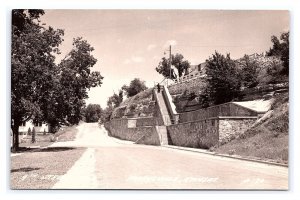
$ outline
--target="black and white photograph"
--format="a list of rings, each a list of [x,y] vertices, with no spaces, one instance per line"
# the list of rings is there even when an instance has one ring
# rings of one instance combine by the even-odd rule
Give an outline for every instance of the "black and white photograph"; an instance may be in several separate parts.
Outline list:
[[[13,9],[9,11],[11,15],[10,28],[10,78],[11,83],[10,96],[11,104],[9,125],[10,151],[9,187],[12,191],[23,190],[156,190],[260,190],[289,191],[289,171],[290,165],[289,132],[290,20],[290,10],[282,10],[170,9]]]

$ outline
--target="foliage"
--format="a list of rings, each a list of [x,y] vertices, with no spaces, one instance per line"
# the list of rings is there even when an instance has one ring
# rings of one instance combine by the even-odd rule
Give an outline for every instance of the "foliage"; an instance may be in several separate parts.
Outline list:
[[[142,91],[146,90],[147,88],[145,84],[145,81],[140,80],[139,78],[136,78],[131,81],[129,86],[125,85],[122,86],[122,91],[123,89],[126,93],[127,97],[131,97],[141,92]]]
[[[88,98],[87,89],[101,85],[103,77],[101,76],[99,72],[91,71],[91,67],[95,65],[97,61],[91,53],[94,49],[86,40],[82,40],[82,38],[77,38],[73,40],[73,49],[69,53],[62,61],[58,66],[59,71],[58,82],[56,89],[52,98],[45,102],[44,106],[50,111],[45,113],[45,117],[48,121],[52,128],[61,124],[77,124],[81,119],[81,111],[85,104],[85,99]]]
[[[109,121],[113,111],[113,108],[108,106],[108,107],[105,108],[101,114],[99,121],[100,124],[102,124],[108,121]]]
[[[171,65],[173,65],[177,70],[179,78],[180,77],[185,74],[183,73],[190,67],[190,63],[186,60],[184,60],[184,58],[182,54],[177,54],[174,56],[173,54],[171,57]],[[156,66],[156,71],[160,74],[169,79],[174,79],[178,78],[175,74],[173,69],[169,69],[171,68],[170,63],[170,59],[168,58],[163,57],[158,66],[157,68]]]
[[[63,61],[58,65],[55,64],[55,55],[60,54],[59,47],[63,40],[64,31],[59,29],[56,30],[51,27],[47,27],[39,25],[39,17],[44,14],[44,10],[12,10],[12,36],[11,59],[11,113],[13,136],[13,150],[18,150],[18,130],[21,123],[30,119],[48,123],[53,128],[59,127],[62,124],[74,124],[78,123],[81,117],[79,112],[84,105],[84,99],[88,98],[86,90],[92,87],[100,86],[103,78],[99,72],[91,72],[90,68],[98,61],[90,54],[94,49],[86,41],[81,38],[74,39],[73,48]]]
[[[248,55],[245,55],[238,63],[238,64],[240,68],[240,72],[239,70],[242,80],[242,85],[246,88],[252,88],[258,85],[259,84],[258,75],[260,71],[259,70],[260,68],[258,62],[255,60],[251,60]]]
[[[289,31],[281,34],[280,39],[280,41],[277,36],[273,36],[272,35],[271,40],[273,44],[272,48],[267,52],[267,56],[278,56],[282,60],[284,68],[282,69],[281,73],[285,75],[288,75],[289,73]]]
[[[14,34],[16,34],[20,35],[23,30],[24,30],[26,25],[29,24],[34,24],[33,20],[38,20],[39,17],[44,14],[44,11],[39,9],[32,9],[28,10],[20,9],[15,9],[13,10],[12,11],[12,26],[16,28]]]
[[[286,79],[282,74],[282,72],[284,69],[283,63],[279,60],[274,60],[270,62],[269,61],[266,71],[266,83],[270,83],[272,84],[284,81]]]
[[[55,59],[54,55],[60,52],[59,51],[58,47],[62,41],[63,30],[55,30],[51,27],[47,28],[42,27],[36,22],[38,18],[44,12],[39,10],[13,10],[12,15],[12,30],[11,69],[12,76],[11,79],[11,108],[12,128],[14,136],[13,142],[14,149],[18,148],[18,128],[22,122],[26,121],[31,118],[40,118],[42,114],[42,110],[40,106],[41,102],[46,98],[47,94],[52,90],[55,65],[54,61]]]
[[[90,104],[86,107],[85,112],[85,119],[87,123],[92,122],[97,122],[99,119],[101,115],[102,111],[102,109],[100,105],[98,104]]]
[[[207,78],[207,86],[205,90],[201,96],[201,103],[206,106],[215,105],[227,102],[240,97],[241,78],[238,70],[234,61],[231,59],[229,54],[226,55],[226,57],[217,52],[214,53],[210,58],[206,60],[207,64],[206,70]]]
[[[123,90],[119,90],[119,92],[118,94],[114,93],[111,97],[110,96],[107,102],[107,106],[102,112],[99,119],[99,123],[102,124],[110,120],[111,116],[113,112],[114,108],[118,107],[123,101]]]
[[[122,103],[123,99],[123,91],[121,90],[120,89],[119,94],[114,93],[111,97],[110,96],[107,102],[107,106],[113,108],[117,107]]]

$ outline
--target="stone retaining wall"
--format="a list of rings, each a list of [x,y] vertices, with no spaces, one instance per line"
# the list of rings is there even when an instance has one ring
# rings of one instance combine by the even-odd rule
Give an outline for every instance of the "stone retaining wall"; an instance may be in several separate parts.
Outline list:
[[[134,121],[137,122],[136,119],[130,119],[124,118],[122,119],[114,119],[110,121],[105,123],[104,126],[108,131],[109,135],[118,138],[125,140],[131,141],[143,144],[154,145],[158,145],[160,144],[158,134],[156,131],[155,126],[138,126],[134,127]]]
[[[147,126],[155,126],[156,124],[156,119],[153,117],[144,117],[140,118],[136,118],[136,127]]]
[[[178,146],[197,148],[208,148],[217,144],[219,140],[219,133],[218,119],[206,119],[208,120],[204,120],[182,123],[178,124],[169,126],[167,127],[168,133],[171,139],[172,144]]]
[[[219,105],[193,111],[188,112],[180,113],[179,117],[179,121],[180,123],[200,120],[221,116],[257,116],[256,112],[238,105],[231,102]]]
[[[219,143],[222,144],[226,143],[239,136],[245,132],[245,131],[251,127],[251,126],[257,119],[256,117],[250,118],[230,118],[220,117],[219,120]]]
[[[202,120],[195,121],[191,122],[187,122],[169,126],[167,127],[168,133],[171,139],[173,145],[187,147],[198,148],[202,148],[207,149],[218,144],[224,144],[240,135],[246,131],[254,123],[257,118],[249,116],[251,117],[219,117]]]
[[[183,94],[185,91],[190,92],[194,92],[198,94],[200,91],[204,89],[206,83],[205,82],[205,78],[203,77],[199,77],[197,78],[191,79],[191,80],[178,83],[173,84],[168,86],[169,92],[172,95]]]

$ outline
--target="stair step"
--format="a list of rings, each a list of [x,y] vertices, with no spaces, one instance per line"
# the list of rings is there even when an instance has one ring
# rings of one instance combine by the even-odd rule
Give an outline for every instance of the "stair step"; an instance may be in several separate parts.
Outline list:
[[[169,141],[168,143],[169,140],[167,132],[167,130],[166,126],[157,126],[157,130],[160,137],[161,145],[168,145]]]

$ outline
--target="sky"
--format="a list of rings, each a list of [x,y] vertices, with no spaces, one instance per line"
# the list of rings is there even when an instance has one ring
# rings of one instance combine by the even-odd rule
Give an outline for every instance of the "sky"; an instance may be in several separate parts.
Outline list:
[[[162,57],[167,56],[169,45],[172,45],[172,53],[180,53],[192,64],[198,64],[204,62],[216,51],[224,54],[229,53],[234,60],[246,54],[261,53],[267,51],[272,45],[271,40],[272,35],[280,36],[282,32],[289,30],[289,11],[271,11],[197,10],[45,10],[45,15],[41,16],[41,21],[47,25],[65,30],[64,41],[60,48],[62,53],[61,57],[57,57],[57,62],[72,49],[72,38],[82,37],[94,47],[93,55],[98,60],[92,71],[99,71],[104,78],[102,86],[90,89],[88,103],[99,104],[105,109],[108,97],[119,90],[125,84],[129,84],[135,77],[145,81],[148,87],[152,87],[155,82],[159,82],[164,78],[154,70],[158,65]]]

